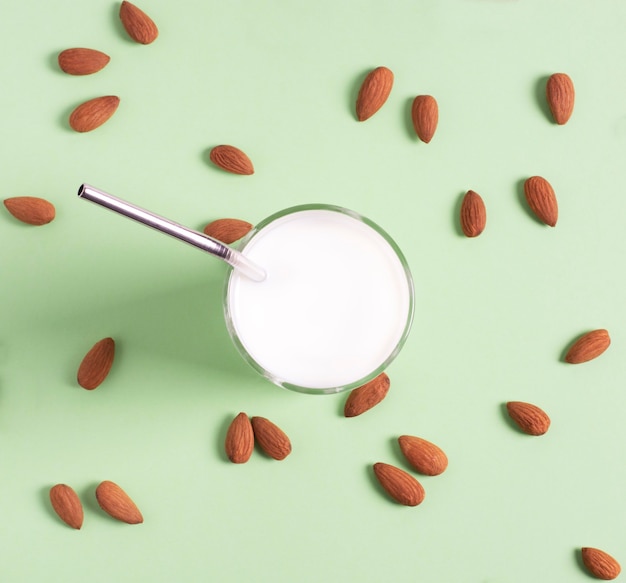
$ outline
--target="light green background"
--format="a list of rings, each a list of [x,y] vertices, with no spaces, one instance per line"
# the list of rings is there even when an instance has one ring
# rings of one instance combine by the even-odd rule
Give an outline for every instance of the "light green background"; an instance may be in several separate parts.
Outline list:
[[[161,28],[156,43],[143,47],[128,40],[117,19],[118,4],[105,0],[49,2],[5,2],[0,20],[1,195],[45,197],[56,205],[57,219],[45,227],[24,226],[0,207],[0,451],[0,577],[6,582],[344,582],[501,583],[587,581],[576,552],[582,545],[602,548],[626,563],[626,483],[624,249],[626,122],[626,4],[621,0],[472,0],[205,2],[148,0],[141,4]],[[406,347],[388,371],[393,386],[383,404],[356,419],[342,417],[345,395],[317,397],[286,392],[257,377],[239,358],[227,337],[220,306],[225,269],[218,261],[78,199],[74,193],[84,181],[197,229],[220,216],[257,221],[287,206],[315,201],[343,205],[374,219],[397,240],[412,267],[417,289],[416,320]],[[449,455],[450,467],[442,476],[422,479],[427,498],[418,508],[393,504],[374,482],[370,465],[379,460],[406,468],[394,440],[405,432],[437,442]],[[257,453],[242,467],[225,461],[222,444],[228,422],[239,411],[271,418],[291,436],[294,453],[281,463]],[[356,90],[365,73],[379,64],[392,68],[397,79],[388,102],[371,120],[358,124],[353,109]],[[81,358],[93,343],[109,334],[117,340],[118,354],[109,378],[93,393],[79,389],[74,377]],[[135,499],[146,520],[137,527],[115,522],[96,507],[94,488],[104,479],[116,481]],[[521,181],[538,173],[554,185],[560,205],[559,224],[552,230],[532,218],[523,200]],[[574,116],[565,127],[551,123],[542,94],[546,76],[559,70],[570,74],[578,91]],[[66,125],[69,112],[83,100],[110,93],[121,96],[120,109],[107,124],[88,134],[76,134]],[[562,363],[563,350],[578,334],[602,326],[610,330],[613,345],[599,360],[576,367]],[[97,75],[75,78],[59,72],[55,55],[72,46],[94,47],[110,54],[111,63]],[[59,521],[46,500],[49,487],[60,481],[75,487],[85,505],[84,529],[75,532]],[[509,400],[530,401],[552,417],[551,431],[540,439],[523,435],[507,421],[502,405]],[[413,96],[434,94],[440,105],[440,125],[429,146],[415,138],[408,117]],[[471,187],[485,198],[488,226],[477,240],[460,235],[457,218],[460,196]],[[207,149],[225,142],[246,150],[257,170],[251,177],[227,175],[207,162]]]

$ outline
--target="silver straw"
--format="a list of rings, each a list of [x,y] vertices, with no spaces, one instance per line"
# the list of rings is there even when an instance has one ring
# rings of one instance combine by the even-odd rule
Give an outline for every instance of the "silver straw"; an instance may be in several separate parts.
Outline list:
[[[229,247],[221,242],[206,235],[183,226],[127,202],[86,184],[82,184],[77,192],[79,197],[88,200],[184,242],[221,259],[254,281],[263,281],[266,276],[265,270],[251,261],[241,253]]]

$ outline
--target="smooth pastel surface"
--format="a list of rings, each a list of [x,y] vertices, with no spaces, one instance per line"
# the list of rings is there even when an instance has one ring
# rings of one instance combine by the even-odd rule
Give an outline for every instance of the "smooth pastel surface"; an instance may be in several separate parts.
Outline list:
[[[0,110],[1,197],[40,196],[55,203],[56,220],[39,228],[19,223],[0,206],[0,498],[3,581],[130,582],[455,582],[508,583],[589,581],[576,550],[583,546],[599,547],[625,563],[626,329],[624,294],[626,144],[625,3],[621,0],[439,0],[376,2],[149,2],[138,4],[159,26],[160,37],[148,47],[130,41],[118,19],[119,4],[102,0],[59,0],[53,3],[9,3],[3,8]],[[384,402],[357,418],[343,418],[344,395],[314,397],[277,389],[243,362],[228,339],[221,306],[225,267],[214,259],[76,198],[83,181],[196,229],[217,218],[234,217],[256,223],[283,207],[320,201],[354,209],[383,226],[403,249],[416,280],[416,320],[406,346],[390,368],[391,388]],[[375,481],[371,464],[383,461],[407,469],[395,440],[402,434],[421,436],[445,450],[450,465],[441,476],[421,478],[427,497],[416,509],[393,504]],[[223,440],[229,421],[241,411],[271,419],[290,436],[294,452],[279,463],[256,450],[248,464],[233,465],[224,457]],[[363,75],[380,64],[395,72],[395,84],[386,105],[367,122],[357,123],[353,106]],[[87,349],[107,335],[116,339],[117,357],[107,381],[90,393],[76,385],[76,370]],[[130,493],[145,518],[142,525],[120,524],[100,511],[93,492],[102,479],[114,481]],[[538,223],[524,203],[523,180],[541,174],[555,187],[560,218],[554,229]],[[120,107],[108,122],[93,132],[78,135],[68,127],[68,115],[79,103],[101,95],[119,95]],[[576,86],[576,102],[570,122],[561,127],[552,122],[543,94],[548,75],[566,71]],[[108,67],[93,76],[73,77],[60,72],[55,58],[62,49],[84,46],[110,54]],[[508,419],[503,405],[512,399],[536,403],[552,417],[549,433],[536,438],[521,434]],[[80,532],[63,525],[49,505],[48,490],[55,483],[68,483],[80,495],[86,514]],[[598,327],[609,330],[613,344],[594,362],[565,365],[564,350],[579,334]],[[475,240],[463,237],[458,221],[460,199],[469,188],[481,194],[487,207],[487,229]],[[437,97],[440,125],[428,146],[415,136],[410,117],[411,102],[420,93]],[[254,176],[231,176],[210,164],[208,151],[218,143],[239,146],[255,164]]]

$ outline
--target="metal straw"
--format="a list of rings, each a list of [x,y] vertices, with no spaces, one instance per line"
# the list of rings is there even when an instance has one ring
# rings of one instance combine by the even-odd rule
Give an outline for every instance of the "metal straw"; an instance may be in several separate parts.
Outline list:
[[[265,270],[251,261],[241,253],[231,248],[219,241],[197,231],[192,230],[111,195],[105,192],[86,184],[82,184],[77,192],[79,197],[88,200],[175,238],[221,259],[254,281],[263,281],[266,276]]]

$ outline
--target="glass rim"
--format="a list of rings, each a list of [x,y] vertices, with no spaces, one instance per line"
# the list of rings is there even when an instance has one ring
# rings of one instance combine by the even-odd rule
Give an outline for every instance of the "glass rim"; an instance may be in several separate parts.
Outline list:
[[[293,391],[309,394],[334,394],[351,390],[357,388],[374,379],[386,369],[397,356],[406,342],[411,329],[414,316],[414,298],[415,292],[413,279],[406,258],[393,238],[381,227],[376,223],[357,212],[341,206],[322,203],[310,203],[290,207],[274,213],[261,221],[238,242],[237,249],[241,252],[268,225],[286,216],[310,210],[326,210],[343,214],[361,222],[374,230],[387,242],[400,262],[406,279],[408,294],[408,307],[405,325],[401,335],[395,347],[381,364],[361,379],[335,387],[318,388],[300,385],[288,382],[269,371],[257,362],[247,350],[240,339],[231,316],[228,299],[231,282],[234,270],[230,267],[223,293],[223,306],[226,325],[230,336],[239,353],[248,364],[262,376],[277,386]]]

